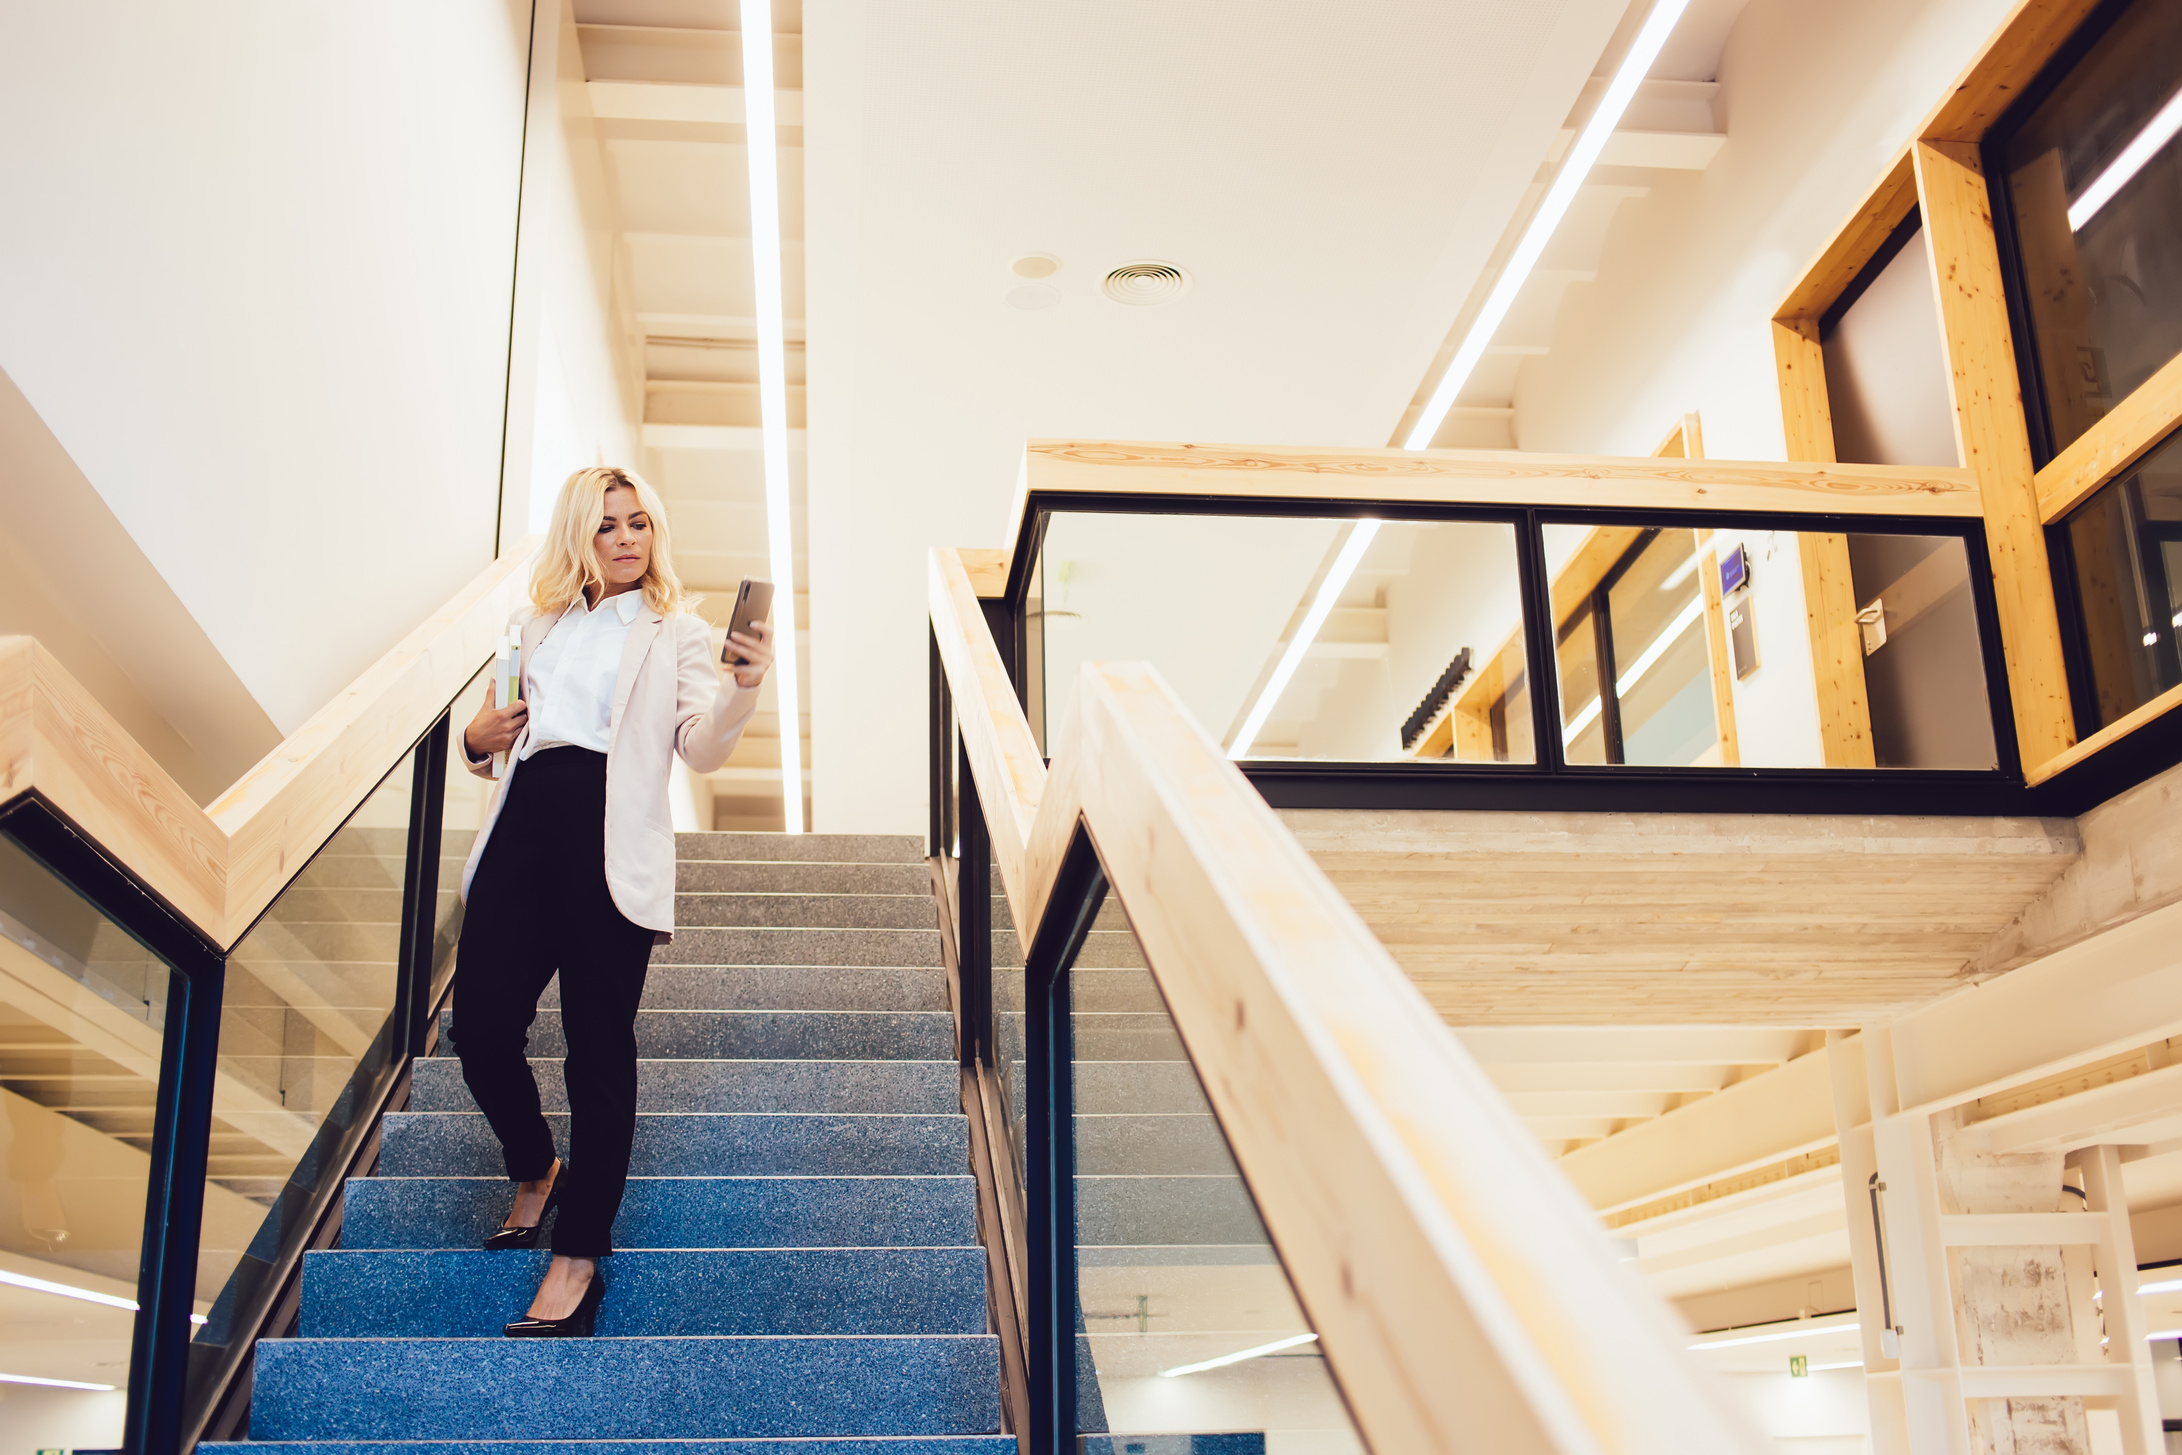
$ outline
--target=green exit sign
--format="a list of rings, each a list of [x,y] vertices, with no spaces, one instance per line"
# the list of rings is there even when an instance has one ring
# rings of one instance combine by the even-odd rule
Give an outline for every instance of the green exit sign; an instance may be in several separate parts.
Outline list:
[[[1809,1377],[1809,1363],[1808,1356],[1796,1355],[1789,1358],[1789,1371],[1792,1377],[1799,1378]]]

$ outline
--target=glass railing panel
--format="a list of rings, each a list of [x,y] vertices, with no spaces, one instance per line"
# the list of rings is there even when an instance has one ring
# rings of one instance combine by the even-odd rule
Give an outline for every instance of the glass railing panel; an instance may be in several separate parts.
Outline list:
[[[1014,921],[1010,898],[996,861],[992,870],[990,906],[992,973],[993,1062],[1003,1097],[1006,1134],[1020,1187],[1025,1176],[1024,1091],[1025,1045],[1025,951]]]
[[[190,1396],[194,1405],[230,1353],[231,1340],[255,1333],[259,1314],[275,1290],[273,1270],[308,1232],[313,1201],[345,1165],[396,1059],[391,1014],[396,1002],[401,914],[413,780],[413,754],[404,757],[287,888],[230,955],[222,1004],[198,1289],[215,1297],[210,1318],[191,1345]]]
[[[1838,743],[1830,757],[1822,723],[1865,723],[1874,767],[1992,769],[1998,762],[1987,676],[1967,549],[1962,537],[1866,533],[1838,535],[1735,529],[1585,527],[1560,523],[1545,527],[1555,609],[1563,752],[1571,765],[1843,767]],[[1844,583],[1855,602],[1855,619],[1834,623],[1850,650],[1843,660],[1822,663],[1814,656],[1810,609],[1815,573],[1828,573],[1827,598],[1840,603]]]
[[[41,1387],[12,1384],[3,1417],[12,1444],[23,1450],[121,1445],[170,969],[9,840],[0,839],[0,1275],[0,1374],[57,1383]],[[254,1227],[258,1218],[223,1200],[206,1206],[206,1226]]]
[[[455,950],[461,930],[463,906],[460,894],[464,867],[482,825],[495,783],[472,774],[464,765],[460,734],[482,700],[492,671],[490,666],[480,671],[456,698],[450,712],[449,739],[444,780],[444,803],[432,949],[431,1002],[438,1004],[453,976]]]
[[[1626,568],[1607,591],[1617,677],[1629,685],[1617,693],[1624,762],[1639,765],[1717,764],[1721,741],[1713,697],[1696,531],[1660,530],[1636,548]]]
[[[1241,756],[1255,759],[1533,761],[1514,528],[1506,522],[1060,512],[1045,527],[1026,635],[1034,641],[1033,724],[1061,723],[1084,662],[1143,659],[1159,670],[1195,719]]]
[[[1073,1037],[1079,1312],[1077,1420],[1084,1452],[1216,1448],[1224,1451],[1361,1452],[1364,1447],[1258,1214],[1126,917],[1109,897],[1068,972]]]
[[[2065,518],[2062,531],[2069,557],[2068,586],[2077,625],[2078,654],[2087,691],[2080,694],[2081,708],[2091,720],[2078,722],[2079,736],[2114,722],[2182,682],[2182,437],[2177,435],[2146,456],[2127,476],[2102,488]]]

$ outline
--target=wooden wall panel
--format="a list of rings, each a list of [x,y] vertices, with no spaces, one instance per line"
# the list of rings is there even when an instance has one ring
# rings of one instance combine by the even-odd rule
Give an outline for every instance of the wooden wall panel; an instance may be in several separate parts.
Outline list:
[[[2020,750],[2026,766],[2043,764],[2076,742],[2060,631],[1989,199],[1975,145],[1968,142],[1919,142],[1913,151],[1946,352],[1960,458],[1978,476]]]

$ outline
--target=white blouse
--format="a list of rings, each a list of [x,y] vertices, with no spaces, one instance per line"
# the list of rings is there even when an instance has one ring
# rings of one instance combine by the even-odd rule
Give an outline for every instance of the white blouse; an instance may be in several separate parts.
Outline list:
[[[547,747],[574,746],[605,754],[609,749],[612,703],[628,633],[643,602],[641,588],[618,593],[599,609],[590,609],[580,593],[523,666],[527,701],[531,707],[527,744],[519,755],[524,761]]]

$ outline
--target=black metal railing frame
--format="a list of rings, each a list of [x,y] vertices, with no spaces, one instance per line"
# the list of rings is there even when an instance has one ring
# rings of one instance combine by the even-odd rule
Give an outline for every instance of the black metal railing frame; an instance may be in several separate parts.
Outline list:
[[[286,1275],[266,1279],[251,1307],[231,1311],[236,1335],[225,1369],[193,1409],[188,1401],[193,1312],[226,972],[229,957],[257,924],[223,947],[206,936],[35,790],[0,805],[0,832],[168,967],[169,978],[126,1404],[124,1447],[132,1455],[179,1455],[247,1359],[261,1325],[277,1304],[303,1248],[281,1248],[278,1260]],[[431,1006],[432,955],[450,718],[444,710],[431,727],[388,765],[414,753],[395,1004],[381,1038],[392,1032],[392,1054],[378,1067],[366,1056],[369,1086],[350,1085],[343,1094],[377,1107],[425,1044]],[[334,1159],[340,1165],[367,1140],[376,1115],[364,1115],[348,1128]],[[339,1191],[339,1176],[321,1183],[314,1206],[290,1225],[308,1231]]]
[[[1505,524],[1514,528],[1536,763],[1243,761],[1238,766],[1271,804],[1280,808],[1459,809],[1672,812],[1862,813],[1976,815],[2077,814],[2182,760],[2182,721],[2153,723],[2035,787],[2025,784],[1984,524],[1981,518],[1638,508],[1432,504],[1386,500],[1038,491],[1028,498],[1003,597],[981,602],[1024,709],[1040,684],[1024,681],[1031,629],[1028,597],[1048,526],[1057,513],[1208,515]],[[1547,524],[1758,530],[1946,537],[1961,541],[1968,568],[1997,762],[1990,770],[1895,768],[1640,767],[1567,763],[1558,720],[1559,677],[1543,528]]]

